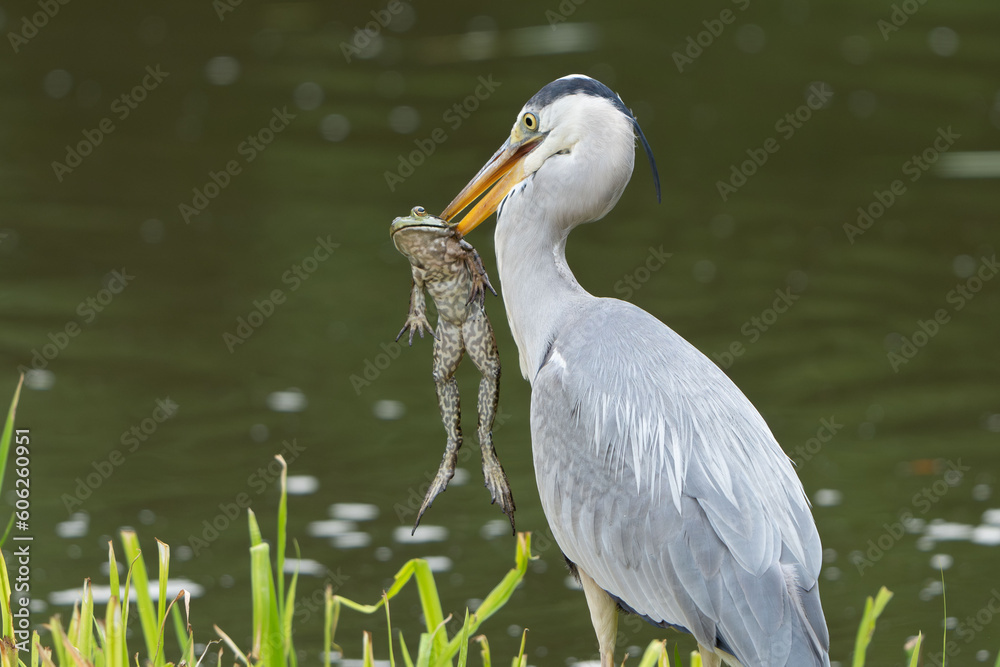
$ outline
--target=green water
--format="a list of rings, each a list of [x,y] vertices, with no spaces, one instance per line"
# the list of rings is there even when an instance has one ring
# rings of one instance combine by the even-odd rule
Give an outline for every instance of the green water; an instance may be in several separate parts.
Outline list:
[[[241,3],[219,17],[211,3],[134,3],[113,9],[71,2],[2,58],[0,241],[2,396],[14,389],[18,365],[44,366],[23,394],[18,426],[32,429],[32,592],[39,601],[92,577],[106,583],[106,540],[124,525],[135,526],[150,555],[158,538],[174,546],[173,574],[205,587],[193,606],[197,637],[206,641],[215,622],[244,644],[249,642],[248,540],[243,515],[227,528],[226,510],[247,499],[272,534],[277,494],[268,462],[285,449],[293,475],[312,475],[319,489],[290,499],[290,538],[334,575],[304,576],[298,590],[309,598],[330,578],[350,598],[373,602],[406,558],[445,555],[452,565],[438,577],[447,614],[484,595],[513,563],[514,541],[482,530],[503,517],[489,502],[472,458],[468,484],[449,487],[423,521],[448,530],[446,541],[402,545],[392,532],[411,521],[396,515],[437,466],[444,442],[430,375],[430,341],[399,350],[390,344],[406,315],[409,269],[388,241],[388,223],[417,204],[441,210],[506,136],[517,110],[542,84],[571,72],[589,73],[612,86],[635,111],[656,154],[664,190],[659,206],[641,153],[630,188],[607,220],[574,232],[568,260],[585,288],[596,294],[626,298],[655,314],[722,365],[760,410],[799,468],[828,555],[821,586],[835,660],[847,664],[865,596],[885,585],[897,593],[877,631],[869,665],[901,665],[903,641],[922,629],[939,651],[942,610],[937,563],[946,564],[948,614],[961,623],[985,609],[1000,580],[997,547],[967,539],[997,502],[1000,432],[997,340],[1000,285],[988,260],[996,253],[999,184],[987,178],[949,179],[912,161],[915,155],[1000,149],[999,20],[994,2],[927,3],[884,39],[877,22],[892,19],[892,3],[722,2],[689,8],[593,2],[492,8],[489,14],[406,5],[359,55],[352,35],[387,4]],[[535,531],[543,550],[520,592],[485,628],[496,656],[512,655],[525,626],[532,665],[596,657],[584,596],[568,587],[560,552],[548,541],[531,469],[527,396],[500,298],[488,302],[505,369],[496,444],[516,497],[518,529]],[[355,527],[363,546],[345,550],[308,533],[334,503],[369,503],[381,513]],[[955,664],[978,664],[977,652],[1000,650],[1000,620],[954,628]],[[345,614],[338,640],[357,658],[362,627],[374,629],[380,657],[386,657],[383,621]],[[963,539],[944,541],[896,527],[901,515],[956,524]],[[296,631],[303,664],[318,664],[320,618],[302,614]],[[410,593],[392,609],[415,646],[419,605]],[[4,4],[3,33],[23,31],[22,17],[40,10],[33,2]],[[623,620],[624,648],[664,635],[654,628]],[[295,412],[277,411],[272,394],[294,388],[308,401]],[[470,236],[496,276],[490,223]],[[857,208],[893,202],[863,230]],[[461,377],[468,406],[478,378],[468,363]],[[676,56],[708,29],[692,63]],[[757,156],[744,184],[730,170]],[[65,526],[70,507],[88,517]],[[168,419],[158,400],[179,406]],[[224,527],[215,539],[204,521]]]

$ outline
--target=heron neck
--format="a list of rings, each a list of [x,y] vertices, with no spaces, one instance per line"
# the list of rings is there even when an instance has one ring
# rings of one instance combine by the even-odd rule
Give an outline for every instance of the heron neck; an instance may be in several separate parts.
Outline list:
[[[522,375],[531,382],[542,362],[555,332],[581,299],[592,298],[579,284],[568,266],[565,256],[566,232],[554,225],[542,215],[540,220],[528,220],[515,211],[504,211],[504,216],[498,220],[495,237],[498,268],[503,297],[511,330],[518,348]]]

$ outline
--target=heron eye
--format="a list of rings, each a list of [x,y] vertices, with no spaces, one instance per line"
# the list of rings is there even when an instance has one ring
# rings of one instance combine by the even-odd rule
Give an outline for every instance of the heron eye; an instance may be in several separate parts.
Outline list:
[[[537,117],[534,113],[530,113],[530,112],[525,114],[522,120],[525,127],[530,130],[536,130],[538,126],[538,121]]]

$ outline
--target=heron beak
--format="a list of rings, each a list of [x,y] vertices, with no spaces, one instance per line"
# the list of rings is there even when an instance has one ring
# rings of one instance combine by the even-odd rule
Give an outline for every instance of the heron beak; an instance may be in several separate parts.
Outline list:
[[[535,148],[545,135],[535,134],[515,143],[508,139],[470,182],[445,209],[441,217],[448,221],[466,208],[481,195],[485,194],[468,212],[457,226],[458,231],[464,235],[471,231],[491,215],[514,186],[524,178],[523,162],[528,153]]]

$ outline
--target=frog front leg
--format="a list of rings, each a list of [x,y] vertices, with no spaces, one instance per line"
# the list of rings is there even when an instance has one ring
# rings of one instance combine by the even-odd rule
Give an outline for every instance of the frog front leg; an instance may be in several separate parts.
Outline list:
[[[444,491],[455,472],[458,452],[462,444],[460,399],[458,382],[454,376],[456,370],[464,355],[464,348],[461,328],[441,318],[438,326],[433,358],[433,373],[442,420],[447,434],[446,449],[437,473],[426,494],[417,516],[414,526],[414,532],[425,511],[430,507],[437,495]]]
[[[409,328],[409,345],[412,346],[414,333],[418,332],[423,339],[425,331],[430,331],[433,337],[434,334],[426,318],[426,304],[424,294],[423,283],[415,274],[411,291],[410,306],[408,316],[404,325],[395,339],[397,341]]]
[[[501,370],[494,334],[484,310],[473,306],[463,328],[464,337],[469,355],[482,375],[480,382],[478,398],[478,434],[482,455],[485,484],[490,492],[493,504],[499,501],[502,510],[508,517],[514,531],[514,517],[515,505],[506,474],[497,457],[492,440],[492,429],[498,405],[499,382]]]

